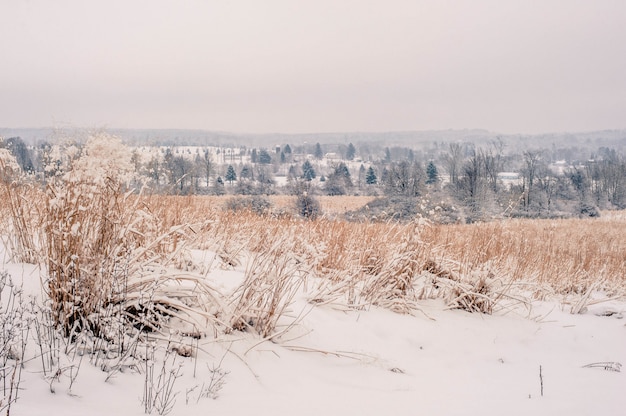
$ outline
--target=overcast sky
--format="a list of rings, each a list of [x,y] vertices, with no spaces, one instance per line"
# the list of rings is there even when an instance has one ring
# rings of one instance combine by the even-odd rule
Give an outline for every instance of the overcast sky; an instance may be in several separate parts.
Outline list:
[[[500,133],[534,133],[626,128],[626,1],[622,0],[466,0],[379,0],[227,0],[106,0],[0,0],[0,127],[62,127],[182,128],[250,132],[277,132],[292,133],[483,128]]]

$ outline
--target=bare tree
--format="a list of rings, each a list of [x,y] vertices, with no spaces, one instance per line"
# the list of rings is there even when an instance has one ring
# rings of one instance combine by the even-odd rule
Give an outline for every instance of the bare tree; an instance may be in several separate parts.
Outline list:
[[[532,201],[532,194],[533,194],[536,177],[541,160],[541,151],[528,150],[523,152],[524,166],[522,170],[523,176],[523,197],[524,207],[528,210]]]
[[[449,152],[444,157],[444,162],[450,178],[450,182],[452,185],[456,185],[458,181],[460,171],[463,158],[463,145],[460,143],[450,143],[449,148]]]

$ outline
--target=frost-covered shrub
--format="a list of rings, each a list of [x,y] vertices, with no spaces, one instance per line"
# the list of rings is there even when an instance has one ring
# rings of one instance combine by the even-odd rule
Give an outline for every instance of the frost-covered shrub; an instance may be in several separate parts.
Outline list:
[[[47,287],[52,304],[53,318],[66,334],[94,326],[86,320],[107,302],[112,291],[118,290],[125,271],[119,264],[135,242],[124,233],[138,214],[137,210],[127,210],[126,202],[129,195],[124,193],[135,169],[130,162],[131,153],[118,138],[105,134],[99,134],[90,138],[82,149],[71,146],[65,149],[69,154],[63,155],[68,164],[49,184],[46,192],[44,224],[43,230],[49,280]]]
[[[16,285],[6,271],[0,271],[0,304],[2,312],[0,316],[0,411],[9,414],[13,403],[17,401],[20,390],[20,384],[26,347],[29,335],[31,317],[29,308],[24,299],[21,286]]]
[[[133,171],[129,153],[119,140],[107,135],[99,135],[89,140],[78,158],[74,160],[70,169],[59,175],[49,184],[45,197],[43,219],[43,238],[48,276],[46,287],[51,303],[51,312],[54,323],[72,341],[78,334],[87,333],[99,338],[110,340],[117,327],[120,334],[133,327],[137,330],[160,330],[169,318],[178,316],[182,321],[194,323],[196,306],[202,312],[216,303],[203,296],[211,296],[197,279],[168,272],[164,266],[182,257],[190,224],[181,224],[165,227],[157,206],[150,206],[148,198],[127,190]],[[181,288],[184,283],[190,287]]]
[[[597,207],[589,203],[582,203],[580,206],[579,213],[581,217],[599,217],[600,213]]]
[[[267,197],[258,195],[254,195],[252,196],[238,196],[230,198],[226,203],[226,209],[237,212],[237,211],[241,211],[248,210],[260,215],[266,214],[271,208],[271,202]]]
[[[0,148],[0,173],[2,181],[7,181],[13,179],[20,171],[20,167],[15,157],[11,154],[9,150],[4,148]]]
[[[296,209],[299,215],[306,218],[310,219],[314,219],[318,217],[321,213],[321,208],[319,203],[317,199],[313,196],[305,192],[305,193],[298,195],[296,201]]]
[[[400,221],[412,221],[418,214],[418,206],[419,202],[418,198],[402,196],[392,196],[375,199],[369,203],[364,207],[346,216],[350,219],[364,219],[376,221],[387,221],[391,220]]]
[[[135,171],[134,166],[131,160],[133,154],[128,147],[123,144],[120,138],[104,133],[100,133],[93,136],[88,140],[79,156],[73,163],[70,171],[66,173],[64,180],[71,182],[89,183],[96,186],[106,186],[105,182],[109,179],[121,184],[127,184],[132,180]]]

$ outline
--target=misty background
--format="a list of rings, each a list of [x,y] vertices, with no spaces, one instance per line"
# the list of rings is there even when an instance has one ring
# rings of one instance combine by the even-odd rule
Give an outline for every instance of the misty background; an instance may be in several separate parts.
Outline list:
[[[226,2],[191,0],[183,2],[165,0],[96,2],[75,0],[31,1],[3,2],[0,50],[3,62],[0,90],[0,127],[71,127],[137,129],[197,129],[246,133],[386,132],[391,131],[461,129],[483,129],[502,134],[526,134],[623,129],[626,112],[626,3],[621,1],[426,1],[234,1]]]

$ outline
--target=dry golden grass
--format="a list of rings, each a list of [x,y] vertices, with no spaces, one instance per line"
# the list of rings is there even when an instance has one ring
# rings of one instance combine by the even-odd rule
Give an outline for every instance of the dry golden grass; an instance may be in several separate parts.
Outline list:
[[[366,196],[317,196],[323,214],[333,216],[361,208],[370,202],[376,197]],[[224,209],[228,200],[234,197],[231,195],[224,195],[222,196],[193,196],[189,197],[171,196],[161,196],[157,197],[170,201],[168,203],[176,205],[183,204],[191,198],[194,200],[194,205],[212,209]],[[272,210],[284,212],[295,213],[295,205],[296,197],[287,195],[270,195],[268,198],[272,205]]]
[[[550,220],[508,220],[500,222],[464,225],[431,226],[425,232],[423,237],[437,248],[438,258],[443,267],[458,273],[466,274],[473,270],[487,267],[497,278],[535,283],[552,289],[559,293],[584,293],[592,286],[622,295],[626,292],[626,240],[623,235],[626,228],[626,218],[617,216],[613,218]]]
[[[539,220],[515,220],[467,225],[426,225],[387,223],[350,223],[345,221],[324,219],[306,221],[294,216],[275,217],[223,210],[223,197],[191,197],[151,196],[142,202],[146,210],[154,214],[160,224],[159,234],[167,233],[175,225],[198,224],[193,244],[198,247],[215,249],[233,261],[242,250],[260,253],[267,249],[272,241],[289,234],[295,242],[293,250],[315,269],[316,275],[327,276],[334,281],[384,275],[400,261],[397,255],[412,256],[412,260],[404,259],[407,264],[416,263],[410,274],[415,275],[433,265],[457,281],[462,276],[469,277],[479,271],[503,281],[525,282],[562,294],[583,293],[593,284],[608,291],[623,294],[626,288],[626,240],[622,235],[626,225],[626,217],[615,213],[597,219]],[[336,206],[348,206],[340,201],[345,197],[329,197]],[[292,197],[284,197],[284,203],[289,203]]]
[[[255,330],[265,338],[272,334],[297,291],[304,287],[311,303],[358,308],[375,305],[404,313],[413,313],[422,298],[445,298],[451,307],[491,314],[502,300],[542,298],[554,295],[571,297],[583,307],[591,290],[604,290],[610,296],[626,296],[626,240],[622,235],[626,225],[626,217],[615,213],[598,219],[571,220],[515,220],[467,225],[433,225],[423,222],[401,223],[355,223],[323,217],[315,220],[305,220],[295,215],[259,215],[245,211],[232,212],[223,208],[225,198],[209,197],[147,196],[124,194],[116,186],[108,185],[95,191],[73,183],[62,199],[55,195],[53,186],[45,192],[32,189],[14,201],[46,200],[45,209],[32,210],[21,232],[32,230],[29,245],[39,244],[39,257],[47,261],[50,295],[63,310],[57,310],[57,320],[64,323],[66,332],[75,331],[76,293],[80,295],[79,306],[90,314],[112,302],[123,305],[130,314],[142,309],[146,293],[161,294],[155,308],[177,308],[173,315],[189,321],[212,320],[214,328]],[[154,276],[144,272],[147,265],[161,273],[167,267],[187,271],[195,268],[185,253],[191,247],[215,252],[222,268],[248,265],[244,281],[233,294],[218,294],[207,286],[200,297],[210,303],[193,313],[160,284],[154,287],[148,284]],[[199,278],[168,272],[160,277],[162,283],[187,281],[197,288],[203,287]],[[335,206],[348,207],[341,198],[333,197]],[[129,291],[128,282],[139,282],[136,290]],[[4,206],[5,212],[17,212],[14,207]],[[291,197],[284,197],[284,204],[290,203]]]

